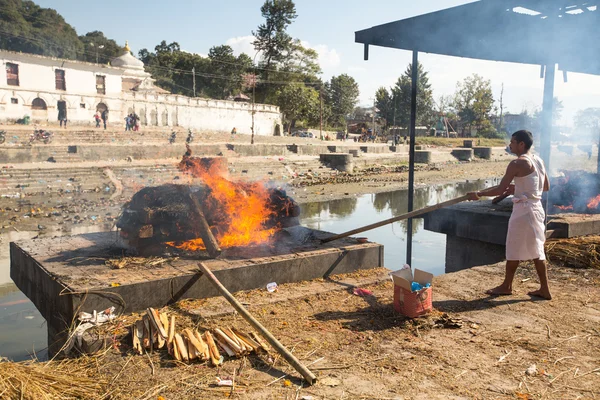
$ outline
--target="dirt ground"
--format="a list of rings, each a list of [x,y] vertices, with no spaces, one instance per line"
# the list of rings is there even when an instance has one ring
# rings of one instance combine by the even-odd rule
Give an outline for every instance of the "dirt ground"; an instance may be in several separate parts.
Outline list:
[[[281,285],[276,293],[259,290],[235,294],[250,312],[302,362],[318,376],[317,384],[310,386],[274,351],[267,355],[228,359],[218,368],[199,363],[177,364],[163,351],[147,355],[132,355],[128,337],[94,361],[93,377],[109,383],[108,390],[114,398],[215,399],[223,398],[260,399],[591,399],[600,397],[600,271],[550,266],[549,276],[554,297],[552,301],[535,300],[526,295],[527,291],[537,288],[537,280],[532,264],[520,269],[515,280],[515,290],[512,296],[492,298],[484,294],[484,290],[502,279],[503,265],[497,264],[439,276],[433,282],[433,311],[428,316],[410,320],[400,315],[393,309],[393,285],[382,268],[319,281]],[[192,326],[201,331],[218,327],[235,327],[247,333],[252,328],[237,314],[216,315],[230,312],[230,307],[220,298],[204,300],[185,301],[163,311],[177,315],[178,326]],[[216,386],[217,379],[235,378],[235,388]],[[136,317],[130,317],[112,325],[122,332]],[[356,285],[373,293],[363,297],[352,293]]]

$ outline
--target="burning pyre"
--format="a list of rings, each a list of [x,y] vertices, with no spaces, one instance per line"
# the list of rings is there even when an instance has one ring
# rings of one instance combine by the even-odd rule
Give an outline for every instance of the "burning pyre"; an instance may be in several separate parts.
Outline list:
[[[179,165],[179,170],[198,180],[196,185],[176,185],[172,184],[145,188],[136,193],[125,206],[117,224],[121,231],[121,235],[129,245],[141,250],[160,244],[165,244],[186,251],[206,250],[200,232],[201,226],[199,214],[203,214],[213,235],[221,248],[242,247],[270,244],[280,229],[298,224],[299,205],[281,189],[268,187],[262,182],[236,182],[226,179],[226,158],[203,158],[191,157],[191,152],[189,148]],[[201,213],[195,208],[194,203],[200,205]]]
[[[551,189],[549,193],[549,203],[552,205],[549,211],[552,213],[561,213],[568,212],[586,214],[591,214],[600,213],[600,180],[597,174],[581,171],[563,171],[563,176],[551,179]]]

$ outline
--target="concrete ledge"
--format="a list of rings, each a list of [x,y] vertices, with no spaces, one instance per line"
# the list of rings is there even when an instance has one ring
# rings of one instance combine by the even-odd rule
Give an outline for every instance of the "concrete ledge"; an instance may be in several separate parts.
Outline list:
[[[338,171],[352,172],[354,168],[354,165],[352,161],[353,156],[351,154],[343,153],[332,153],[328,154],[320,154],[320,161],[328,166],[333,169],[340,170]]]
[[[496,244],[482,242],[477,240],[466,239],[448,235],[446,239],[445,272],[449,273],[473,267],[488,265],[495,263],[500,262],[505,260],[505,246]]]
[[[427,164],[431,163],[432,156],[432,152],[430,151],[419,150],[415,150],[415,163]]]
[[[484,159],[488,159],[487,160],[491,159],[492,155],[492,147],[474,147],[473,150],[474,156]]]
[[[425,229],[432,231],[462,238],[470,239],[504,246],[508,229],[508,222],[513,207],[508,208],[504,202],[497,205],[492,205],[490,200],[481,200],[483,201],[463,203],[436,210],[425,215],[424,222]]]
[[[218,292],[207,278],[198,274],[197,267],[198,260],[176,258],[155,267],[141,267],[131,266],[120,269],[112,269],[105,264],[105,259],[116,257],[122,252],[116,242],[115,232],[100,233],[23,241],[10,244],[11,268],[11,277],[16,284],[32,301],[46,320],[52,332],[63,332],[79,311],[91,312],[115,306],[118,313],[141,311],[148,307],[160,307],[185,298],[204,298],[217,296]],[[276,252],[268,256],[211,260],[203,260],[219,279],[231,292],[260,288],[273,281],[280,283],[304,281],[330,275],[383,266],[383,246],[375,243],[360,244],[351,237],[318,246],[307,245],[282,254]],[[303,230],[317,241],[332,234],[301,227],[295,227]]]
[[[470,161],[473,157],[473,149],[468,148],[470,149],[453,149],[451,153],[452,155],[460,161]]]
[[[360,150],[355,149],[351,149],[350,151],[349,149],[349,153],[354,157],[360,157],[360,152],[361,154]]]
[[[580,236],[584,236],[592,234],[598,234],[600,231],[600,214],[591,215],[587,214],[582,217],[580,214],[563,214],[550,216],[547,228],[552,232],[551,238],[570,238]]]

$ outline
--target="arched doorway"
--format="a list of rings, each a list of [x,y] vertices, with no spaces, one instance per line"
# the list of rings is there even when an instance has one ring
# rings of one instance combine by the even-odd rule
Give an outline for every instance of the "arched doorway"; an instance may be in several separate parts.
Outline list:
[[[154,109],[150,111],[150,115],[151,125],[156,126],[158,126],[158,114],[157,110]]]
[[[32,109],[35,110],[47,110],[47,106],[46,102],[42,99],[38,97],[39,98],[35,98],[32,102]]]
[[[162,112],[161,116],[161,120],[162,126],[168,126],[168,112],[166,109]]]
[[[46,102],[42,99],[38,97],[33,100],[32,103],[31,107],[32,111],[32,119],[37,120],[48,120],[48,115],[47,106]]]
[[[96,111],[99,111],[101,113],[106,110],[108,110],[108,108],[106,104],[101,102],[97,104]]]
[[[274,136],[281,136],[281,126],[278,124],[275,125]]]

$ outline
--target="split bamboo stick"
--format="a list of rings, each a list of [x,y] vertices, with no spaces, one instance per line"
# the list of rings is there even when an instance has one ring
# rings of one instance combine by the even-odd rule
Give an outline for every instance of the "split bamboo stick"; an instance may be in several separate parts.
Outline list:
[[[163,339],[167,339],[167,332],[164,327],[162,323],[159,315],[157,311],[152,308],[147,308],[146,312],[150,320],[156,329],[159,335],[161,335]]]
[[[201,335],[200,334],[196,329],[194,332],[194,333],[197,339],[204,347],[204,359],[206,360],[210,360],[210,350],[207,343],[203,340]]]
[[[167,345],[169,349],[171,347],[174,340],[175,330],[175,317],[173,314],[169,323],[169,328],[167,340]]]
[[[214,329],[215,337],[217,337],[223,341],[237,354],[242,354],[242,350],[240,346],[239,346],[231,339],[221,330],[217,328],[218,329]]]
[[[205,353],[205,348],[206,346],[202,340],[202,342],[198,341],[198,340],[192,330],[188,329],[184,329],[183,334],[187,339],[195,348],[198,353],[199,354],[203,357]]]
[[[229,357],[236,357],[237,355],[228,345],[224,340],[217,336],[214,336],[214,339],[217,344],[226,352]]]
[[[183,339],[179,333],[175,333],[175,341],[177,344],[177,350],[178,348],[180,354],[183,361],[189,361],[189,355],[188,357],[187,347]]]
[[[220,364],[220,360],[221,356],[216,346],[212,336],[210,332],[206,331],[204,335],[205,340],[209,348],[210,352],[210,357],[212,362],[214,366],[218,366]]]

